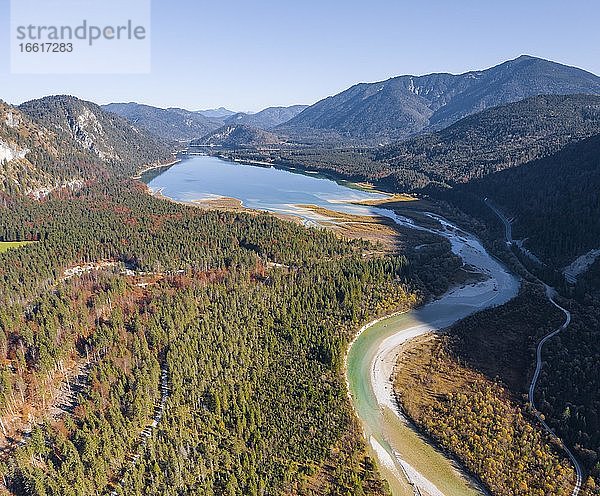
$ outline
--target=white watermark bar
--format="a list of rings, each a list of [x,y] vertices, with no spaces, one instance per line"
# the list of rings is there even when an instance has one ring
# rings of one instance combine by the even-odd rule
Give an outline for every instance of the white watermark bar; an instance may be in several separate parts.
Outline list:
[[[15,74],[134,74],[149,73],[151,69],[151,0],[11,0],[11,71]]]

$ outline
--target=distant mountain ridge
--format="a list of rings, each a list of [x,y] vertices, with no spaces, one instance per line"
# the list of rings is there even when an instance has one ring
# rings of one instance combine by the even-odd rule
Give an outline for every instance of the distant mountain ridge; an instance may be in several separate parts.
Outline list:
[[[306,130],[334,131],[345,137],[378,139],[385,141],[403,139],[420,133],[442,129],[467,116],[489,108],[510,103],[541,94],[600,94],[600,77],[580,69],[529,56],[522,56],[485,70],[473,71],[457,75],[440,73],[421,76],[399,76],[382,82],[358,84],[341,93],[317,102],[280,127],[281,130],[296,134]]]
[[[199,138],[221,126],[222,122],[217,119],[212,119],[200,113],[177,108],[164,109],[132,102],[130,103],[112,103],[101,107],[105,110],[124,117],[134,125],[144,129],[161,139],[184,142]]]
[[[307,107],[306,105],[297,105],[289,107],[270,107],[254,114],[250,114],[242,112],[236,113],[222,107],[218,109],[195,112],[177,108],[170,108],[164,109],[131,102],[129,103],[112,103],[101,107],[105,110],[125,118],[134,125],[146,130],[151,133],[157,138],[180,142],[188,142],[199,139],[225,125],[243,125],[264,130],[270,130],[290,120]]]
[[[225,119],[225,124],[237,125],[242,124],[265,130],[271,130],[278,126],[287,122],[299,114],[309,106],[306,105],[296,105],[287,107],[269,107],[255,114],[239,113],[230,116]]]
[[[204,116],[211,119],[215,119],[222,120],[227,118],[239,112],[235,112],[224,107],[220,107],[216,109],[199,110],[194,113],[196,113]]]

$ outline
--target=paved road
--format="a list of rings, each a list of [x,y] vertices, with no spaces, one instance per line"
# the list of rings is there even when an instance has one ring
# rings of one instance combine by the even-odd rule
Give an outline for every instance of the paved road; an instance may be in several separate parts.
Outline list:
[[[535,391],[542,367],[542,353],[545,343],[568,327],[571,321],[571,313],[566,309],[561,306],[554,300],[556,293],[554,289],[549,286],[545,285],[547,297],[551,303],[565,314],[565,321],[561,326],[551,333],[547,335],[538,343],[537,350],[537,363],[536,368],[529,390],[528,398],[536,417],[546,430],[558,439],[558,437],[550,427],[546,423],[535,405]],[[563,449],[567,454],[572,463],[575,468],[577,478],[576,483],[571,496],[577,496],[580,492],[583,480],[583,474],[582,469],[577,459],[568,447],[559,439],[561,445]]]
[[[545,288],[545,293],[549,301],[557,308],[565,314],[565,321],[560,327],[543,337],[538,344],[536,352],[536,369],[529,388],[528,399],[531,406],[536,417],[540,423],[549,434],[558,440],[561,446],[569,458],[576,471],[576,483],[571,494],[573,496],[578,496],[580,492],[583,480],[583,472],[581,466],[575,456],[543,419],[541,414],[535,406],[535,392],[537,384],[543,365],[543,349],[545,344],[551,339],[569,326],[571,321],[571,313],[566,309],[559,305],[555,300],[556,294],[556,290],[536,278]],[[499,217],[505,227],[505,232],[506,244],[513,245],[511,221],[486,197],[483,202]]]
[[[493,210],[496,215],[497,215],[504,225],[505,229],[505,237],[507,244],[512,245],[513,241],[512,234],[512,226],[511,221],[509,221],[497,207],[487,198],[484,198],[484,202],[489,208]]]

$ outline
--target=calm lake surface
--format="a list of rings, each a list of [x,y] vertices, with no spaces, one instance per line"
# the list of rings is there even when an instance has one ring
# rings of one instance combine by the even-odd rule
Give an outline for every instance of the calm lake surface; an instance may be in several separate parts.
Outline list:
[[[299,205],[314,205],[337,211],[362,215],[370,215],[374,211],[369,207],[352,205],[352,202],[384,198],[385,195],[350,188],[318,175],[296,173],[271,167],[261,167],[242,164],[208,156],[190,156],[172,167],[159,173],[155,171],[144,176],[144,180],[153,191],[160,191],[163,195],[175,200],[188,202],[196,200],[204,200],[222,197],[234,198],[242,201],[244,206],[248,208],[286,214],[294,214],[306,220],[317,220],[321,217]]]

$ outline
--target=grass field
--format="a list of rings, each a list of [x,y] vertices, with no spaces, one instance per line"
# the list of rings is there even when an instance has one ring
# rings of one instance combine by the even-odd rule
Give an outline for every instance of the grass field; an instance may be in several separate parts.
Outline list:
[[[11,249],[18,248],[25,245],[32,243],[33,242],[25,241],[23,242],[0,242],[0,254],[5,252]]]

